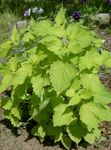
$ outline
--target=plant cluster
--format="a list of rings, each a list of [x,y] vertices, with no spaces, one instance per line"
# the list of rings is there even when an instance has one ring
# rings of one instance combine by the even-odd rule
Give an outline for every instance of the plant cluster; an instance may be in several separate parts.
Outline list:
[[[15,27],[10,40],[0,45],[0,56],[8,62],[0,64],[0,72],[3,77],[0,87],[0,92],[2,93],[1,100],[1,106],[5,111],[4,113],[5,117],[9,119],[14,126],[19,126],[23,124],[21,120],[24,111],[21,107],[21,103],[28,103],[30,109],[29,111],[30,117],[28,121],[32,119],[36,121],[37,125],[33,127],[32,132],[33,136],[38,136],[42,141],[47,136],[53,138],[55,142],[61,141],[66,149],[70,149],[73,140],[77,144],[83,139],[89,143],[93,143],[96,139],[100,137],[101,131],[100,123],[103,121],[111,121],[111,110],[107,104],[111,103],[111,93],[100,81],[98,77],[100,65],[101,66],[111,67],[111,53],[104,50],[100,53],[98,51],[103,41],[96,36],[95,33],[82,26],[77,23],[72,22],[68,23],[65,17],[64,9],[62,7],[56,16],[54,22],[48,20],[37,21],[31,20],[30,25],[27,29],[25,29],[20,33],[18,33]],[[8,91],[8,96],[3,94]]]

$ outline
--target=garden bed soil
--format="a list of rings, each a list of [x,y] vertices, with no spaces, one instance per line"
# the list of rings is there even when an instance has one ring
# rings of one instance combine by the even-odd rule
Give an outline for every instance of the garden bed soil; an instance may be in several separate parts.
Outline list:
[[[32,136],[29,131],[30,127],[31,129],[30,125],[25,126],[18,129],[12,126],[8,120],[4,119],[3,112],[2,108],[0,111],[1,116],[0,114],[0,150],[63,150],[64,148],[59,144],[55,145],[51,140],[47,138],[45,141],[46,142],[41,143],[37,138]],[[84,142],[81,142],[80,145],[76,146],[74,144],[74,148],[71,149],[74,150],[111,150],[111,123],[104,122],[103,125],[102,135],[100,139],[100,142],[96,142],[92,145],[88,145]]]

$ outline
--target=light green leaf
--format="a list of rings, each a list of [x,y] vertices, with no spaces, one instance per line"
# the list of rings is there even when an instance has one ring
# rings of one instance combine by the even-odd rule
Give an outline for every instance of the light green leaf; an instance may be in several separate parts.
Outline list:
[[[11,112],[13,115],[14,116],[19,119],[21,118],[21,114],[20,109],[18,106],[14,106],[11,110]]]
[[[58,26],[56,23],[53,27],[53,35],[57,37],[61,38],[65,37],[65,34],[64,25]]]
[[[74,79],[72,83],[71,88],[74,90],[79,90],[81,87],[81,83],[79,78],[74,78]]]
[[[45,124],[39,124],[41,125],[38,124],[37,126],[33,127],[32,131],[30,132],[35,136],[37,136],[43,138],[46,136],[46,128],[45,130],[46,126]]]
[[[75,94],[75,90],[72,88],[68,89],[66,92],[66,96],[71,97],[73,97]]]
[[[14,86],[23,84],[24,83],[26,78],[31,76],[32,74],[32,65],[28,63],[26,63],[22,65],[21,68],[18,69],[15,74],[13,78],[13,84]]]
[[[80,30],[80,26],[78,24],[72,23],[68,25],[66,29],[66,35],[68,35],[70,39],[75,39],[78,31]]]
[[[70,150],[71,146],[72,143],[70,138],[66,135],[63,134],[62,137],[61,141],[64,146],[67,150]]]
[[[39,35],[44,36],[48,34],[49,36],[51,34],[52,35],[53,34],[52,23],[50,20],[41,20],[43,21],[36,22],[32,21],[34,22],[31,22],[31,29],[35,35],[41,36]]]
[[[13,72],[15,72],[17,69],[18,59],[15,55],[15,57],[12,57],[9,62],[10,66],[10,70]]]
[[[101,91],[103,88],[103,86],[100,81],[98,76],[96,75],[98,74],[85,74],[81,75],[81,84],[82,84],[85,89],[86,87],[86,89],[96,93],[101,92]]]
[[[85,56],[82,56],[79,63],[79,67],[81,71],[85,69],[89,69],[97,65],[101,66],[102,65],[104,64],[105,58],[104,56],[99,54],[96,48],[92,48],[91,50],[86,52]]]
[[[88,30],[81,28],[81,31],[80,29],[76,36],[77,42],[80,43],[82,49],[83,48],[90,46],[94,39],[94,35],[93,37],[92,35]],[[84,37],[84,38],[83,39],[83,37]]]
[[[105,64],[106,66],[111,68],[111,58],[109,59],[105,62]]]
[[[10,41],[9,41],[2,43],[0,46],[0,58],[2,58],[6,57],[11,50],[12,46],[12,42]]]
[[[84,48],[88,47],[89,46],[90,46],[93,41],[94,38],[90,32],[83,28],[79,26],[74,26],[75,30],[76,31],[73,31],[69,29],[68,33],[69,31],[69,33],[72,32],[69,36],[69,38],[71,38],[69,45],[67,49],[68,51],[73,53],[76,54],[84,51]],[[73,28],[73,26],[69,26],[72,28]]]
[[[97,103],[103,104],[103,105],[111,103],[111,94],[110,90],[109,90],[105,87],[104,87],[100,89],[102,90],[96,93],[94,93],[93,97],[94,95],[94,101]]]
[[[77,54],[83,51],[83,49],[80,44],[80,43],[75,42],[71,41],[70,42],[68,46],[67,51],[73,53],[73,54]]]
[[[12,81],[13,78],[11,74],[7,74],[3,77],[2,82],[0,86],[0,93],[4,91],[11,85]]]
[[[30,40],[34,40],[34,37],[32,33],[31,32],[27,32],[26,35],[25,33],[22,39],[23,42],[27,42],[27,44]]]
[[[67,128],[67,132],[72,141],[74,141],[77,145],[79,143],[84,135],[86,135],[86,130],[84,126],[83,128],[83,125],[81,121],[80,121],[74,120],[76,121],[70,122],[72,123],[68,125]]]
[[[55,16],[55,21],[57,25],[60,25],[64,23],[65,19],[65,13],[63,7],[61,7],[61,8],[56,17]]]
[[[19,120],[19,119],[12,114],[11,113],[10,118],[11,124],[15,127],[20,127]]]
[[[71,119],[74,119],[73,113],[70,108],[67,108],[67,104],[60,104],[54,108],[54,112],[53,119],[54,127],[59,126],[66,125],[71,124],[69,123],[73,120]]]
[[[90,90],[82,89],[80,92],[80,97],[83,99],[88,99],[92,97],[94,95]]]
[[[9,64],[0,64],[0,74],[1,76],[5,76],[6,74],[10,74],[10,68]]]
[[[38,76],[35,77],[35,76],[31,78],[31,81],[34,93],[36,94],[34,95],[38,95],[40,98],[41,94],[43,94],[44,88],[43,90],[44,81],[42,77],[40,76],[42,75],[38,75]]]
[[[14,26],[11,36],[11,38],[12,42],[16,42],[18,34],[16,27],[17,26]]]
[[[62,51],[63,47],[62,41],[55,36],[49,35],[45,37],[41,40],[40,39],[40,43],[46,44],[44,45],[48,48],[47,49],[51,51],[57,55],[59,55],[63,53]]]
[[[84,137],[85,141],[91,144],[93,144],[95,141],[96,140],[100,137],[101,133],[101,129],[100,131],[98,128],[92,131],[93,132],[88,132]]]
[[[13,104],[12,100],[7,97],[5,97],[1,100],[0,104],[0,108],[1,107],[6,110],[10,110]]]
[[[80,108],[79,114],[80,116],[81,121],[86,124],[89,131],[92,131],[92,129],[96,129],[98,128],[98,124],[102,121],[108,120],[107,121],[111,120],[111,110],[110,110],[106,108],[101,105],[97,104],[93,102],[88,102],[90,103],[83,104]]]
[[[58,62],[54,62],[51,66],[49,74],[50,72],[50,79],[52,83],[52,85],[54,89],[57,93],[58,94],[59,94],[65,90],[70,86],[71,82],[74,78],[76,76],[76,72],[72,65],[67,63],[62,63],[64,62],[56,61]]]
[[[79,102],[80,104],[81,99],[79,95],[76,93],[75,92],[73,96],[69,101],[68,106],[73,106],[78,104]]]

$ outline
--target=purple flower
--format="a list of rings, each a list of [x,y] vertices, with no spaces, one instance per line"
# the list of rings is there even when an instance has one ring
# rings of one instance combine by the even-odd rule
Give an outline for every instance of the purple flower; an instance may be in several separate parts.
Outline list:
[[[79,1],[83,4],[87,3],[87,0],[81,0]]]
[[[29,17],[31,14],[31,9],[30,8],[24,12],[24,17],[28,17],[27,16]]]
[[[73,13],[72,16],[74,20],[78,21],[80,19],[81,15],[81,13],[76,11],[76,12]]]
[[[104,36],[106,34],[102,31],[100,32],[101,36]]]
[[[106,0],[106,3],[110,5],[111,5],[111,0]]]

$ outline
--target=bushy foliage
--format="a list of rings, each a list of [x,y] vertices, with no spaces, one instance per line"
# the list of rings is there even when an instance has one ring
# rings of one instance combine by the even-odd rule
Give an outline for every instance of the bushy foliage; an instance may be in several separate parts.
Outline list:
[[[21,107],[21,103],[28,102],[30,107],[29,114],[30,112],[30,117],[28,120],[34,119],[38,124],[32,129],[32,134],[43,139],[47,136],[49,136],[53,138],[55,142],[61,141],[67,150],[71,147],[72,141],[78,144],[82,138],[89,143],[93,143],[96,139],[100,137],[101,132],[100,123],[103,121],[111,121],[111,109],[106,105],[111,103],[111,93],[101,83],[98,77],[99,67],[103,65],[111,68],[111,54],[103,49],[102,54],[98,54],[98,49],[101,45],[103,41],[96,36],[94,32],[90,31],[86,28],[74,22],[69,23],[67,22],[63,8],[61,8],[56,17],[54,22],[47,20],[37,21],[31,20],[31,25],[20,33],[14,28],[10,40],[1,44],[0,49],[1,53],[0,54],[1,57],[7,58],[7,63],[2,63],[0,66],[0,71],[3,78],[0,88],[0,92],[4,93],[5,90],[10,91],[10,94],[5,96],[1,96],[1,106],[5,111],[4,116],[9,119],[14,126],[18,126],[22,125],[21,118],[24,110]]]

